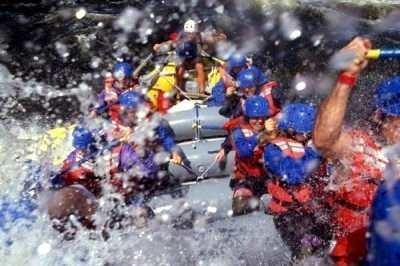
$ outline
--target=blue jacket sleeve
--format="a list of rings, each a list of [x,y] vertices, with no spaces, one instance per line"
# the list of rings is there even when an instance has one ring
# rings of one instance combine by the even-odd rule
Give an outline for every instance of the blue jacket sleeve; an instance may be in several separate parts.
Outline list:
[[[211,94],[212,96],[208,102],[207,101],[207,105],[208,107],[215,106],[222,106],[224,102],[225,97],[225,93],[226,89],[225,85],[222,80],[221,78],[220,81],[216,84],[212,90]]]
[[[303,182],[307,176],[308,176],[315,170],[317,165],[321,162],[321,156],[313,148],[309,147],[305,147],[305,155],[299,159],[295,159],[285,155],[279,147],[273,144],[271,144],[266,146],[263,153],[264,157],[264,163],[267,170],[272,174],[289,184],[299,184]]]
[[[233,130],[232,135],[233,142],[235,150],[238,154],[239,156],[243,158],[247,158],[252,157],[254,149],[258,143],[258,134],[253,136],[247,140],[240,128],[238,128]]]
[[[139,159],[135,150],[131,145],[127,144],[123,144],[123,146],[120,152],[119,165],[120,170],[125,172],[126,171],[133,167],[134,165],[138,164],[139,160]]]
[[[168,151],[171,152],[172,150],[176,145],[176,144],[173,137],[167,130],[163,125],[160,125],[155,128],[156,135],[161,139],[163,147]]]
[[[105,104],[105,89],[103,89],[99,94],[98,92],[97,99],[97,106],[101,106]]]
[[[250,69],[255,73],[257,81],[257,84],[260,86],[265,84],[269,81],[267,77],[261,70],[254,66],[251,66]]]

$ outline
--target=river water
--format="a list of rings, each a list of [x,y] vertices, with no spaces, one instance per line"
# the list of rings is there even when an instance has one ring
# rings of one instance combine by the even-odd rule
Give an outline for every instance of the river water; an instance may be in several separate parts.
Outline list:
[[[271,77],[280,81],[290,100],[304,100],[317,104],[326,93],[335,76],[329,57],[355,36],[370,37],[375,48],[391,48],[400,46],[400,4],[396,1],[274,1],[216,0],[196,1],[165,0],[159,1],[42,1],[39,5],[33,1],[23,1],[19,4],[0,4],[0,98],[2,105],[0,131],[0,193],[14,199],[22,188],[22,181],[28,172],[26,160],[31,158],[45,166],[56,157],[62,158],[70,148],[70,138],[63,139],[62,149],[41,150],[41,136],[51,128],[71,125],[80,117],[101,87],[102,81],[117,59],[127,60],[136,65],[150,52],[152,44],[166,39],[170,32],[178,29],[186,18],[195,18],[201,21],[201,28],[219,27],[226,32],[229,40],[214,51],[215,55],[225,59],[228,50],[236,48],[253,56],[253,62]],[[271,218],[261,213],[237,218],[229,218],[230,192],[224,179],[193,186],[185,199],[175,200],[164,196],[152,202],[154,209],[160,208],[160,215],[147,229],[137,230],[129,229],[112,232],[109,240],[105,242],[95,235],[90,241],[86,231],[79,233],[74,241],[63,241],[51,227],[46,215],[38,214],[38,221],[28,227],[21,221],[13,225],[8,234],[0,234],[2,244],[12,239],[13,245],[0,245],[1,265],[288,265],[290,255],[274,229]],[[347,119],[347,123],[357,123],[368,115],[373,90],[380,81],[399,72],[399,62],[391,60],[371,62],[353,93]],[[197,219],[193,229],[180,230],[172,229],[167,217],[175,215],[161,209],[181,209],[188,205],[198,213],[211,212],[211,217],[202,215]],[[296,84],[304,80],[307,85],[303,91],[296,90]]]

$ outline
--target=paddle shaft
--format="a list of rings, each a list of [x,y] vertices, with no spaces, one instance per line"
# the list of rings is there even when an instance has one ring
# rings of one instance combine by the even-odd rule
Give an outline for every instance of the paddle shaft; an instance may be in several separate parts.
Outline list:
[[[400,58],[400,49],[371,49],[368,53],[366,57],[368,59],[387,59],[396,58]]]
[[[133,77],[137,77],[140,72],[150,61],[154,57],[155,53],[156,52],[151,52],[144,60],[135,70],[132,75]]]
[[[193,170],[189,167],[187,166],[183,163],[179,164],[174,162],[172,160],[170,161],[182,167],[183,168],[189,173],[193,175],[197,178],[197,176],[198,178],[197,173],[193,172],[195,171]]]
[[[199,182],[204,179],[204,176],[211,168],[217,161],[218,160],[214,160],[212,164],[199,176],[197,177],[196,182],[196,183]]]
[[[216,57],[212,56],[203,50],[201,52],[202,57],[203,56],[209,58],[213,60],[222,65],[226,64],[225,63],[224,61]]]

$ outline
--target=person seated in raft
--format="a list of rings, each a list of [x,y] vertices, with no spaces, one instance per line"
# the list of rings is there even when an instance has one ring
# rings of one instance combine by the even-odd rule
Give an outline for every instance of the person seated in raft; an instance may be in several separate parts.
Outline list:
[[[77,229],[74,225],[68,231],[71,215],[84,227],[90,229],[96,229],[95,214],[100,208],[97,200],[102,199],[111,204],[111,210],[105,210],[108,215],[107,222],[100,226],[109,227],[115,225],[115,221],[126,217],[126,223],[142,226],[154,215],[149,207],[142,202],[138,203],[135,198],[139,178],[154,178],[160,167],[155,164],[149,164],[153,158],[139,156],[134,147],[128,143],[120,142],[103,151],[104,155],[99,153],[93,133],[79,124],[73,131],[73,150],[62,163],[60,171],[57,175],[57,189],[48,190],[40,193],[40,202],[44,204],[50,218],[54,223],[54,228],[63,233],[66,239],[73,239]],[[115,210],[122,207],[126,207],[127,214],[116,214]]]
[[[156,44],[153,47],[154,51],[167,48],[174,47],[176,51],[177,60],[176,64],[175,85],[181,90],[185,91],[183,79],[185,71],[192,68],[196,69],[199,88],[199,93],[203,94],[206,92],[205,87],[206,77],[204,69],[204,63],[200,56],[203,44],[213,44],[221,40],[225,40],[226,38],[225,34],[221,33],[217,35],[207,32],[200,32],[198,24],[196,21],[190,19],[185,22],[183,31],[179,33],[178,37],[173,40],[169,40],[165,42]],[[179,99],[179,91],[177,94]]]
[[[118,115],[119,105],[117,101],[119,96],[124,92],[133,90],[136,91],[139,89],[139,81],[132,77],[133,72],[133,68],[129,63],[125,62],[117,62],[113,67],[112,76],[105,79],[104,87],[100,93],[98,94],[98,98],[97,102],[93,108],[91,108],[91,116],[98,114],[106,113],[108,117],[114,118]]]

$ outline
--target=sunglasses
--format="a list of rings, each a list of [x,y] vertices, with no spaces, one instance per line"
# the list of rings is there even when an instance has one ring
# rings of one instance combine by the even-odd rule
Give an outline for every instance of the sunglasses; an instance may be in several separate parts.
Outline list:
[[[256,121],[261,120],[266,120],[266,117],[260,116],[256,116],[258,117],[250,117],[251,120],[258,120]]]
[[[296,137],[300,137],[307,138],[311,137],[311,134],[310,133],[302,132],[297,132],[293,129],[292,128],[288,128],[286,131],[289,136]]]

